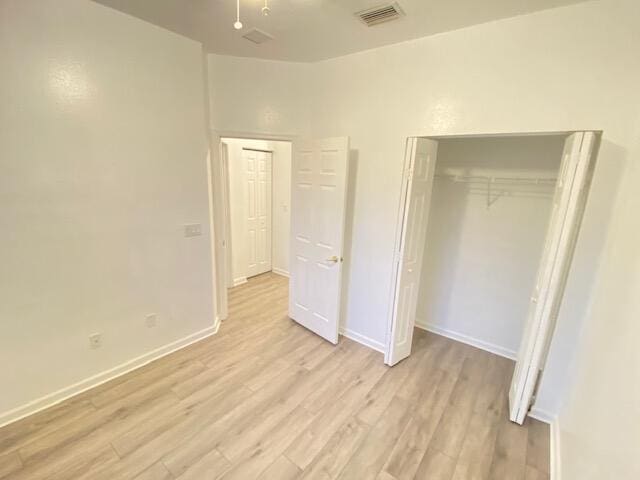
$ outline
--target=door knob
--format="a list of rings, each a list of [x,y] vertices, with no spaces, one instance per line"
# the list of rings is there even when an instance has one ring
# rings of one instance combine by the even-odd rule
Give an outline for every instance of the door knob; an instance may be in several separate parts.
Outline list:
[[[338,263],[338,261],[342,261],[343,259],[340,257],[333,255],[335,256],[329,257],[331,258],[326,259],[326,261],[334,263]]]

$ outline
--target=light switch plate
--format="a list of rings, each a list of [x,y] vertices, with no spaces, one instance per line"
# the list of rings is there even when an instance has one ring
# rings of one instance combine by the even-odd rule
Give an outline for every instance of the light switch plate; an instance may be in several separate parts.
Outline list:
[[[184,236],[187,237],[191,237],[198,236],[202,235],[202,225],[200,224],[187,224],[185,225],[184,226]]]

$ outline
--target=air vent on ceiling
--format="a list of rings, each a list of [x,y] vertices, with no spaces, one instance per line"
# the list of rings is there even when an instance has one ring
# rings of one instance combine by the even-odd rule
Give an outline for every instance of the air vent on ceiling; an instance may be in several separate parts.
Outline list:
[[[397,2],[387,4],[383,5],[358,12],[355,15],[360,18],[361,21],[368,26],[372,26],[399,18],[404,15],[404,13]]]
[[[274,38],[273,36],[263,31],[256,28],[253,28],[243,35],[243,37],[250,41],[254,43],[259,44],[263,43]]]

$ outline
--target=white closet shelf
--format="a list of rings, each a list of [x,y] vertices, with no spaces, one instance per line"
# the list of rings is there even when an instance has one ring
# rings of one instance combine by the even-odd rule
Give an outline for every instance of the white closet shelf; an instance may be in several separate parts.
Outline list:
[[[525,185],[529,186],[533,185],[546,186],[555,186],[557,179],[548,177],[517,177],[478,175],[443,174],[435,174],[436,178],[443,178],[448,179],[457,183],[473,183],[509,185]]]
[[[513,196],[544,197],[549,195],[549,190],[555,187],[557,179],[550,177],[499,176],[481,175],[468,175],[449,173],[435,174],[435,177],[449,180],[454,183],[462,183],[470,185],[468,191],[473,194],[477,194],[486,195],[487,202],[487,208],[494,204],[498,199],[507,196]]]

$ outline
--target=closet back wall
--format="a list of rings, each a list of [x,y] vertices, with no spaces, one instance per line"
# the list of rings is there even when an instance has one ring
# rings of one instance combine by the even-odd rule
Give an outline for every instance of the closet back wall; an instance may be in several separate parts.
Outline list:
[[[447,171],[463,174],[518,177],[551,178],[556,176],[562,153],[563,137],[523,137],[445,140],[439,142],[437,168],[428,227],[416,322],[420,326],[512,358],[517,355],[546,233],[554,187],[536,187],[496,186],[494,192],[502,188],[513,194],[498,198],[492,197],[492,205],[487,205],[486,184],[453,183],[450,179],[437,176]]]

